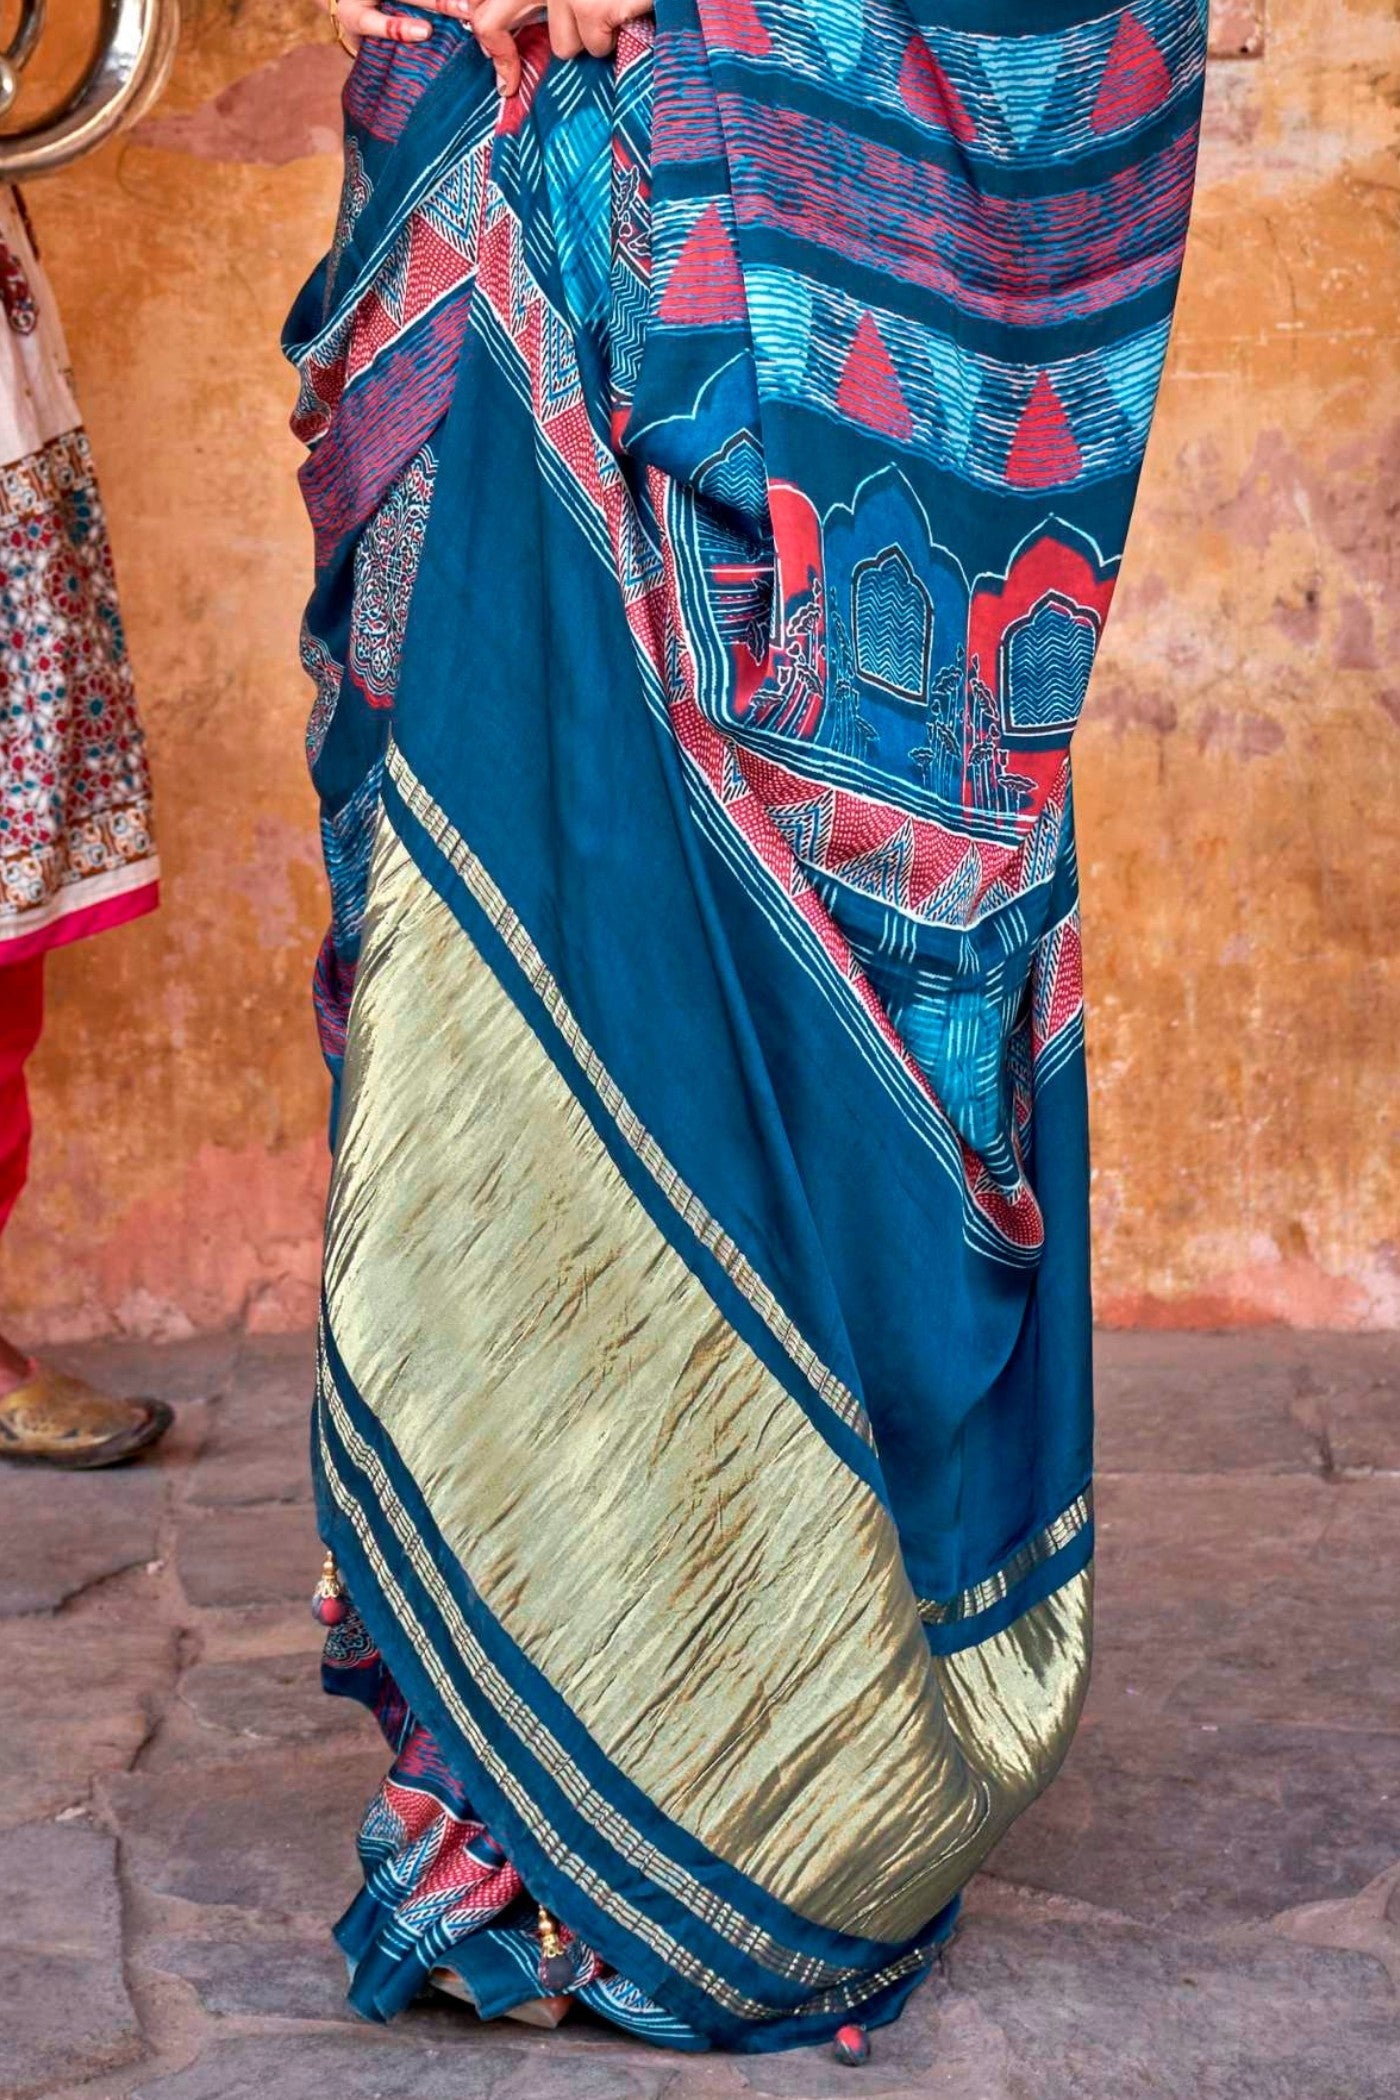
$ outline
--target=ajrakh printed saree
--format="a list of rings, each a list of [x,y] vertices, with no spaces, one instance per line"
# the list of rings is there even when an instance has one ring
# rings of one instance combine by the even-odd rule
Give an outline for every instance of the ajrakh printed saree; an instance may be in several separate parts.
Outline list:
[[[356,1604],[328,1659],[376,1708],[400,1758],[361,1835],[367,1890],[341,1928],[362,2010],[384,2015],[446,1958],[487,2010],[539,1993],[535,1903],[559,1919],[582,1994],[610,1979],[613,2015],[680,2046],[782,2047],[894,2016],[949,1928],[961,1885],[1063,1759],[1088,1669],[1092,1525],[1085,1075],[1068,746],[1110,603],[1167,341],[1191,193],[1205,44],[1198,0],[661,0],[654,31],[626,32],[615,62],[551,63],[543,29],[525,31],[526,88],[502,106],[471,36],[439,20],[425,47],[367,46],[349,79],[343,220],[289,324],[319,570],[304,635],[335,917],[317,979],[325,1046],[340,1079],[314,1444],[322,1527]]]

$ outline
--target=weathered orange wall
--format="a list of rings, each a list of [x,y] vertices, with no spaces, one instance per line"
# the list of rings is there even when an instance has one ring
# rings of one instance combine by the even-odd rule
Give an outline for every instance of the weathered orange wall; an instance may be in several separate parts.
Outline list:
[[[1080,838],[1087,892],[1100,1313],[1109,1320],[1388,1326],[1400,1320],[1400,1193],[1395,1130],[1400,1013],[1400,685],[1395,520],[1400,474],[1394,99],[1400,43],[1391,0],[1272,0],[1259,55],[1213,65],[1199,199],[1179,323],[1123,586],[1078,749]],[[34,1072],[38,1129],[33,1186],[6,1239],[3,1308],[26,1337],[308,1322],[314,1314],[324,1099],[305,986],[323,911],[313,811],[299,749],[308,696],[295,662],[295,628],[309,573],[277,326],[331,223],[336,57],[308,0],[189,0],[182,58],[165,108],[139,135],[32,191],[30,203],[61,300],[104,483],[158,783],[168,894],[158,918],[54,958],[49,1029]],[[1217,48],[1259,47],[1258,0],[1217,8]]]

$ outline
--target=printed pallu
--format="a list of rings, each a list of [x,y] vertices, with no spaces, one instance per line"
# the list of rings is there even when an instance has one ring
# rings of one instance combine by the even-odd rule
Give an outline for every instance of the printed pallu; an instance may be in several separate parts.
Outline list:
[[[481,1827],[532,1898],[692,2046],[780,2048],[893,2017],[934,1956],[967,1878],[1060,1765],[1083,1697],[1091,1637],[1091,1392],[1082,988],[1068,747],[1110,604],[1166,347],[1191,196],[1204,59],[1204,12],[1191,0],[1092,9],[1077,0],[661,0],[654,28],[624,32],[615,61],[551,62],[543,28],[524,31],[525,88],[502,105],[470,35],[438,19],[424,46],[366,45],[349,80],[342,220],[288,327],[318,568],[303,639],[334,916],[316,981],[324,1045],[339,1086],[314,1445],[321,1528],[354,1597],[354,1627],[412,1717],[414,1793],[428,1742],[456,1834]],[[417,1824],[361,1834],[371,1878]]]

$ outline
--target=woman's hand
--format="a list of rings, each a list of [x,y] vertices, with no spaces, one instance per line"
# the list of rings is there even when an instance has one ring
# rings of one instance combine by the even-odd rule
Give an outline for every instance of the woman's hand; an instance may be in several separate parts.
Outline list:
[[[494,66],[498,89],[503,96],[515,95],[521,83],[521,61],[514,34],[532,21],[548,19],[551,48],[558,58],[572,58],[585,52],[604,58],[614,50],[620,26],[653,13],[653,0],[548,0],[547,9],[536,0],[414,0],[426,12],[444,15],[467,25]],[[405,42],[421,42],[432,35],[431,25],[418,17],[387,14],[372,0],[340,0],[336,12],[340,31],[356,46],[365,36]]]
[[[547,17],[551,49],[557,58],[568,59],[586,53],[606,58],[615,48],[619,29],[627,22],[652,15],[655,0],[549,0],[545,10],[534,0],[470,0],[470,15],[465,14],[468,0],[454,0],[468,19],[480,45],[495,67],[498,89],[504,97],[514,95],[520,87],[521,63],[514,32],[530,21]]]

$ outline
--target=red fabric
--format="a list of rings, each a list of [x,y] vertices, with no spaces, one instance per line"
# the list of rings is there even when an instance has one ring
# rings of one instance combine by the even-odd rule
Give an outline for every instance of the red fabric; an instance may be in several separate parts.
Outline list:
[[[58,948],[127,923],[156,909],[160,900],[159,880],[153,875],[137,887],[93,904],[67,911],[32,928],[28,933],[0,931],[0,984],[9,968]]]
[[[31,1123],[24,1068],[40,1037],[43,1015],[43,958],[41,953],[25,961],[0,967],[0,1229],[1,1233],[25,1184],[28,1165]]]

